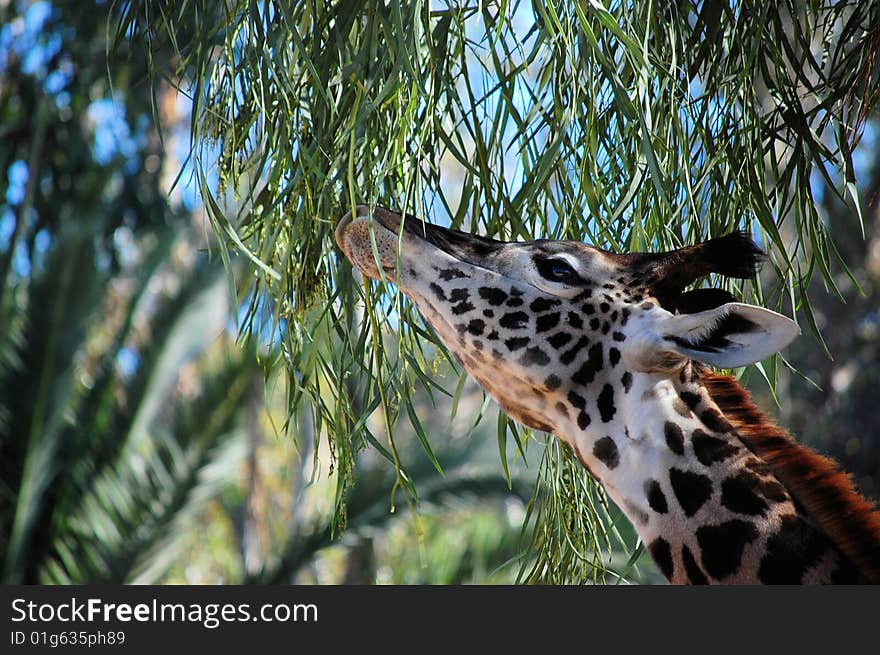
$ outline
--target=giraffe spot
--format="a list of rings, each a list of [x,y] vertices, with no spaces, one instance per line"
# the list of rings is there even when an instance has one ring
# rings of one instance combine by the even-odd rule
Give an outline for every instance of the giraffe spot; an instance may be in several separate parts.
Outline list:
[[[488,336],[487,334],[487,339],[492,340],[498,340],[499,336],[499,334],[496,330],[492,330]]]
[[[675,495],[686,516],[691,517],[701,508],[712,495],[712,484],[710,479],[705,475],[672,467],[670,471],[670,482]]]
[[[457,269],[450,268],[448,269],[444,269],[439,272],[439,276],[442,280],[447,281],[454,279],[461,278],[465,278],[470,277],[462,271]]]
[[[631,310],[628,308],[623,308],[621,312],[621,320],[620,322],[621,326],[625,326],[627,323],[631,314]]]
[[[574,391],[570,391],[567,396],[568,401],[570,402],[573,407],[580,409],[584,409],[586,405],[586,401],[584,397]]]
[[[591,330],[598,330],[600,325],[600,320],[597,318],[592,318],[589,325]]]
[[[701,413],[700,418],[703,423],[711,430],[718,433],[726,433],[732,430],[731,424],[723,417],[719,411],[713,408],[710,408]]]
[[[607,335],[610,330],[610,323],[607,321],[605,321],[602,326],[602,330],[601,330],[603,335]]]
[[[641,305],[641,309],[645,311],[652,310],[655,306],[655,304],[651,302],[646,302]]]
[[[538,313],[547,311],[560,304],[560,300],[556,299],[543,297],[539,297],[532,301],[530,305],[531,311]]]
[[[520,311],[516,312],[510,312],[503,315],[499,321],[500,326],[507,329],[521,329],[527,325],[529,317],[525,312]]]
[[[558,325],[560,318],[560,313],[555,312],[539,316],[536,320],[536,330],[539,334],[550,330]]]
[[[699,394],[687,391],[682,391],[678,394],[681,399],[691,411],[695,411],[696,408],[700,403],[702,399]]]
[[[684,455],[684,436],[681,427],[674,423],[667,421],[664,425],[664,433],[667,445],[671,451],[678,455]]]
[[[538,347],[529,347],[519,359],[519,363],[524,366],[544,366],[550,362],[549,356],[542,350]]]
[[[664,494],[659,483],[655,480],[650,480],[645,484],[645,488],[649,506],[656,512],[660,514],[665,514],[668,510],[668,505]]]
[[[671,550],[670,543],[660,536],[649,544],[648,548],[651,555],[661,572],[668,580],[671,580],[674,572],[674,567]]]
[[[560,362],[567,365],[572,362],[580,351],[590,343],[589,337],[581,336],[575,344],[568,350],[563,353],[560,357]]]
[[[577,421],[578,427],[582,430],[587,428],[591,422],[590,416],[584,411],[582,410],[578,414]]]
[[[463,301],[452,307],[452,313],[455,315],[459,315],[470,311],[474,309],[474,305],[468,301]]]
[[[692,434],[692,442],[697,459],[705,466],[710,466],[716,462],[722,461],[739,451],[738,447],[724,439],[712,436],[700,429],[695,429]]]
[[[849,584],[857,584],[866,582],[861,577],[860,573],[850,560],[842,556],[838,556],[839,560],[837,565],[831,573],[831,583],[836,585]]]
[[[468,323],[467,328],[468,332],[475,336],[479,336],[482,335],[485,328],[485,322],[480,319],[473,319]]]
[[[592,295],[592,288],[588,287],[585,287],[582,292],[581,292],[571,300],[575,302],[579,302],[586,299],[590,298]]]
[[[469,293],[468,289],[464,288],[458,288],[451,291],[448,296],[448,302],[457,302],[464,301],[469,299]]]
[[[775,480],[758,480],[758,487],[762,495],[768,500],[772,502],[785,502],[789,497],[787,492],[784,486]]]
[[[504,359],[504,357],[503,353],[498,350],[494,348],[493,348],[491,352],[492,356],[494,360],[499,361]]]
[[[519,289],[515,287],[511,287],[510,292],[511,296],[522,296],[523,292]]]
[[[688,546],[684,545],[682,548],[682,559],[689,583],[693,585],[708,585],[708,580],[701,570]]]
[[[501,289],[488,287],[479,287],[478,292],[479,296],[493,306],[499,306],[503,304],[508,297],[508,294]]]
[[[446,295],[443,289],[437,284],[432,282],[429,287],[438,299],[443,301],[447,301]]]
[[[674,410],[680,415],[685,418],[689,418],[691,416],[691,412],[685,403],[679,397],[675,397],[672,404]]]
[[[545,388],[549,391],[553,391],[559,388],[562,384],[562,380],[555,374],[551,374],[545,379],[544,384]]]
[[[583,305],[582,310],[585,315],[591,315],[595,313],[595,309],[593,305],[591,303],[587,303]]]
[[[484,344],[479,340],[474,340],[472,344],[474,348],[478,351],[482,351],[484,347]]]
[[[821,559],[830,545],[828,539],[797,516],[790,515],[782,517],[779,530],[767,540],[766,551],[759,566],[758,577],[764,584],[800,584],[804,573]]]
[[[554,391],[562,386],[562,381],[558,375],[551,374],[544,379],[544,388],[548,391]]]
[[[610,315],[610,319],[612,322],[616,322],[618,318],[619,313],[618,310],[614,310]],[[614,294],[617,295],[619,294]]]
[[[531,340],[527,337],[513,337],[505,340],[505,344],[509,351],[513,352],[527,345]]]
[[[734,512],[749,515],[764,515],[768,508],[767,502],[757,494],[759,480],[751,474],[743,472],[723,480],[721,487],[722,494],[721,499],[721,504]]]
[[[601,343],[596,343],[589,349],[587,359],[576,372],[572,375],[572,381],[580,385],[585,385],[590,383],[595,379],[595,375],[603,369],[603,351]]]
[[[701,562],[706,572],[714,578],[720,580],[736,572],[740,567],[745,546],[755,540],[758,536],[758,531],[752,523],[737,519],[733,519],[716,525],[702,526],[696,530],[696,536],[701,552]]]
[[[610,308],[609,304],[607,302],[603,302],[601,303],[600,304],[599,309],[601,313],[608,313],[608,312]]]
[[[486,309],[484,310],[483,311],[483,316],[487,318],[494,318],[494,311],[490,309]]]
[[[609,384],[605,384],[599,395],[597,403],[600,414],[600,418],[604,424],[611,421],[616,412],[616,408],[614,402],[614,388]]]
[[[552,426],[551,426],[537,418],[528,414],[517,414],[516,418],[519,422],[532,429],[545,432],[552,431]],[[504,411],[509,411],[506,407]]]
[[[569,342],[573,339],[572,335],[566,332],[558,332],[548,338],[548,344],[556,350],[558,350]]]
[[[623,333],[619,332],[614,332],[612,335],[614,341],[621,342],[625,341],[626,337]]]
[[[621,354],[619,350],[614,347],[609,347],[609,360],[611,367],[615,367],[619,362],[621,358]]]
[[[564,403],[560,401],[555,404],[555,410],[559,413],[565,418],[569,417],[568,416],[568,409]]]
[[[505,303],[507,307],[512,307],[510,308],[522,306],[524,303],[521,297],[513,297],[509,299]]]
[[[610,436],[605,436],[596,442],[593,449],[593,455],[610,469],[616,468],[619,463],[619,452],[615,442]]]
[[[583,327],[583,322],[580,316],[575,312],[568,312],[567,317],[567,321],[570,326],[576,329],[579,329]]]
[[[632,386],[633,380],[632,374],[628,371],[623,374],[621,380],[625,393],[629,393]]]

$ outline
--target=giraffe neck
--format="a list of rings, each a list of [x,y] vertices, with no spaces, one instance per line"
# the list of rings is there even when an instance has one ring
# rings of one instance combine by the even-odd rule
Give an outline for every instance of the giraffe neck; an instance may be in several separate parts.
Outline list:
[[[858,571],[777,477],[773,469],[746,445],[735,426],[726,419],[694,369],[688,366],[678,378],[640,374],[630,379],[627,392],[617,399],[615,416],[610,421],[594,422],[583,430],[573,422],[560,426],[561,436],[572,445],[584,466],[596,477],[633,524],[663,574],[673,583],[778,583],[789,584],[857,581]]]

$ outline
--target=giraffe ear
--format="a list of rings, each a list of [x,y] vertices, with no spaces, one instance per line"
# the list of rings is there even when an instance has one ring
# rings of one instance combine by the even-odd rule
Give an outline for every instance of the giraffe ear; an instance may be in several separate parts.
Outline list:
[[[800,333],[800,329],[795,322],[775,312],[756,306],[734,302],[709,310],[691,314],[673,315],[658,325],[658,330],[666,348],[682,356],[721,368],[735,368],[760,361],[784,348]]]

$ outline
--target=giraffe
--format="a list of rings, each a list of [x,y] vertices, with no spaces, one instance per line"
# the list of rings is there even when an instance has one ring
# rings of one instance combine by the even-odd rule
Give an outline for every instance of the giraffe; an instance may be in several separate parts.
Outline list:
[[[336,242],[353,265],[370,278],[391,280],[410,298],[457,360],[515,421],[561,438],[631,522],[662,574],[673,584],[817,584],[880,583],[880,516],[835,463],[796,443],[789,434],[762,415],[734,378],[714,373],[710,367],[733,368],[756,362],[786,347],[801,331],[792,320],[763,308],[741,303],[723,289],[684,290],[699,278],[712,273],[743,279],[753,277],[764,254],[743,232],[665,253],[614,254],[574,241],[504,242],[437,226],[384,209],[360,206],[342,218],[336,230]]]

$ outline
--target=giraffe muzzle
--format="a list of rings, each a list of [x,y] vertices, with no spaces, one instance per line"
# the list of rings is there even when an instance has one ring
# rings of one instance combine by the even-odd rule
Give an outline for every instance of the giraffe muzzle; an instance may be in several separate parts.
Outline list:
[[[402,214],[377,206],[372,212],[375,239],[384,270],[388,273],[394,266],[396,252],[389,252],[389,234],[393,235],[395,248],[402,221],[404,237],[410,235],[428,243],[458,260],[474,265],[485,266],[486,258],[503,247],[505,242],[427,223],[410,214]],[[365,247],[368,243],[370,208],[364,205],[358,205],[354,212],[347,212],[340,221],[335,232],[336,241],[344,253],[367,274],[375,277],[375,257],[371,263],[366,262]],[[375,225],[381,226],[385,231],[376,230]],[[406,237],[402,242],[405,249]]]

